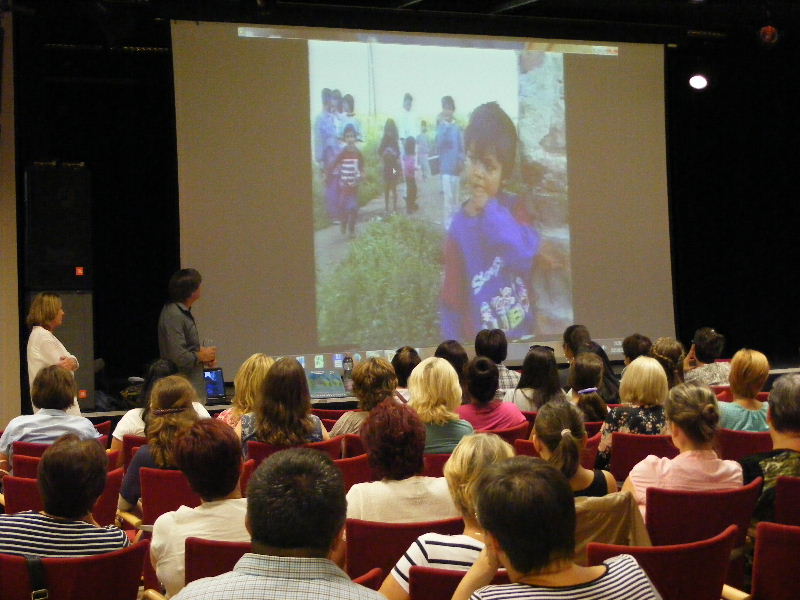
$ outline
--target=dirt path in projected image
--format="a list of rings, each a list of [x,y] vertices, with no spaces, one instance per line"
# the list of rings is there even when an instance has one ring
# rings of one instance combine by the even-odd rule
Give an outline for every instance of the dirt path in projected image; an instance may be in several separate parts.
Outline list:
[[[315,232],[315,255],[317,278],[318,282],[321,274],[328,274],[346,257],[351,240],[347,234],[342,234],[339,225],[332,225]],[[439,175],[429,177],[423,181],[421,177],[417,178],[419,210],[411,214],[412,218],[439,224],[443,223],[443,198],[441,190],[441,179]],[[369,222],[381,219],[386,217],[385,204],[383,196],[370,201],[359,209],[356,227],[356,237]],[[397,212],[405,215],[405,183],[401,183],[397,187],[398,200],[397,205]]]

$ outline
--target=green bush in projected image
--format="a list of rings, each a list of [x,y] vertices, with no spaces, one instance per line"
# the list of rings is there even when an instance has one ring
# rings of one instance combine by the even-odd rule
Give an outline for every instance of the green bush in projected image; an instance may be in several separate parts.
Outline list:
[[[369,349],[391,348],[401,344],[431,345],[438,339],[439,329],[438,303],[442,282],[442,253],[444,233],[432,225],[403,216],[397,215],[386,221],[375,221],[366,226],[351,244],[348,255],[319,285],[317,299],[320,344],[324,346],[346,345]]]

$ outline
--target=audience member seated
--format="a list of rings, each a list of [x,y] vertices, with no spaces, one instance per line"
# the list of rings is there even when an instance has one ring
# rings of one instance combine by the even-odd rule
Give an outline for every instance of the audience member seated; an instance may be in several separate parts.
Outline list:
[[[646,489],[652,487],[688,491],[695,491],[738,488],[742,485],[742,469],[738,462],[719,459],[713,447],[719,417],[716,398],[707,386],[680,384],[670,390],[665,406],[665,415],[672,440],[679,453],[674,459],[650,455],[633,467],[622,489],[632,492],[643,514],[646,509]]]
[[[125,473],[120,493],[119,508],[126,511],[135,510],[141,494],[139,470],[144,467],[166,469],[174,469],[173,444],[178,433],[194,424],[199,418],[192,405],[197,399],[195,389],[185,377],[178,375],[171,375],[157,381],[150,394],[151,414],[146,434],[148,444],[139,448]]]
[[[130,545],[129,539],[124,532],[114,526],[100,527],[92,516],[91,509],[105,488],[108,458],[102,447],[95,440],[81,440],[76,434],[68,434],[58,439],[44,454],[40,462],[37,481],[44,508],[41,512],[27,511],[9,515],[0,515],[0,553],[44,557],[75,557],[95,555],[118,550]]]
[[[684,375],[686,383],[695,383],[707,385],[727,385],[730,371],[730,362],[715,362],[722,354],[725,344],[725,337],[709,327],[699,329],[695,332],[689,352],[684,360]]]
[[[558,370],[553,349],[547,346],[535,345],[530,348],[523,362],[520,379],[516,389],[506,391],[503,402],[512,402],[523,411],[534,412],[538,411],[541,406],[552,400],[565,400],[566,396],[559,383]]]
[[[447,340],[440,343],[434,352],[434,356],[445,359],[452,365],[458,376],[462,391],[462,403],[468,402],[465,381],[465,371],[466,365],[469,360],[467,353],[463,346],[457,340]]]
[[[566,357],[571,364],[578,355],[587,352],[597,355],[603,362],[603,378],[599,389],[599,393],[607,403],[617,403],[619,396],[619,379],[616,375],[605,351],[601,346],[592,340],[588,330],[585,326],[576,324],[566,328],[563,335],[563,348]],[[565,379],[569,374],[564,374]]]
[[[602,436],[600,442],[596,468],[609,469],[612,449],[612,433],[617,432],[653,435],[662,433],[665,427],[664,404],[668,392],[667,378],[659,362],[652,358],[643,356],[636,359],[628,366],[620,387],[620,396],[624,405],[612,408],[609,412],[601,429]]]
[[[624,338],[622,345],[625,367],[640,356],[646,356],[650,355],[652,344],[650,338],[639,333],[635,333]],[[624,375],[624,367],[622,372]]]
[[[757,395],[762,389],[769,375],[770,366],[766,356],[760,352],[748,349],[742,349],[735,354],[731,362],[729,379],[733,402],[719,402],[720,418],[720,427],[735,430],[758,432],[768,431],[769,427],[767,421],[768,403],[757,400]]]
[[[603,375],[603,363],[601,358],[593,353],[586,352],[578,355],[573,361],[570,367],[569,381],[570,389],[570,400],[581,412],[585,421],[590,422],[604,421],[608,412],[608,407],[599,392]]]
[[[150,419],[151,412],[150,397],[153,386],[159,380],[165,377],[178,374],[177,366],[169,359],[158,359],[150,364],[145,375],[145,380],[139,398],[142,408],[135,408],[126,412],[118,422],[112,434],[111,450],[122,450],[124,435],[131,435],[145,437],[148,423]],[[191,404],[199,418],[211,418],[203,403],[196,401]]]
[[[474,432],[472,425],[458,416],[457,412],[461,404],[461,390],[456,372],[446,359],[431,357],[421,362],[414,370],[409,379],[409,389],[412,397],[411,404],[425,425],[425,453],[451,453],[462,437]]]
[[[35,377],[31,391],[32,404],[38,410],[35,414],[18,416],[11,420],[0,438],[0,478],[9,473],[13,442],[22,441],[32,443],[50,444],[66,433],[73,433],[83,439],[97,439],[100,435],[89,420],[81,416],[70,415],[66,412],[73,403],[76,391],[75,381],[72,373],[60,365],[51,365],[41,369]]]
[[[507,339],[503,330],[499,329],[484,329],[477,333],[475,340],[475,352],[476,356],[483,356],[489,358],[497,365],[499,378],[498,389],[497,393],[500,400],[505,394],[506,390],[512,390],[516,388],[519,382],[520,376],[518,372],[510,370],[503,364],[507,357]]]
[[[394,397],[398,381],[394,369],[390,363],[384,359],[372,357],[357,363],[353,371],[353,392],[359,402],[358,410],[345,412],[336,422],[330,432],[330,436],[333,437],[350,433],[358,434],[370,411],[385,399]]]
[[[459,416],[470,422],[475,430],[493,430],[504,429],[522,424],[526,421],[525,417],[515,404],[503,402],[496,398],[499,374],[496,364],[487,357],[478,356],[470,360],[466,368],[466,382],[470,403],[461,405],[458,410]]]
[[[536,449],[540,456],[554,466],[567,478],[575,496],[601,496],[617,491],[616,481],[610,472],[598,469],[590,470],[581,465],[581,452],[586,442],[587,437],[582,416],[575,406],[565,401],[553,401],[544,405],[537,415],[532,434],[532,440]]]
[[[246,500],[242,498],[239,483],[242,461],[240,441],[233,429],[221,421],[209,419],[199,421],[177,435],[173,448],[174,463],[186,476],[192,488],[202,499],[202,504],[194,509],[183,505],[176,511],[165,513],[155,521],[150,549],[151,559],[159,579],[164,586],[168,596],[172,596],[184,586],[185,578],[184,560],[185,554],[185,540],[189,537],[228,541],[249,541],[250,536],[245,526]]]
[[[253,440],[280,446],[290,446],[330,439],[319,418],[311,413],[310,393],[304,369],[294,357],[283,357],[270,368],[260,392],[253,411],[244,415],[240,422],[243,452],[247,457],[247,442]]]
[[[273,454],[256,469],[248,485],[246,524],[252,540],[252,552],[244,555],[230,572],[211,578],[204,578],[191,583],[175,596],[174,600],[249,600],[255,598],[280,598],[298,600],[333,598],[340,600],[386,600],[380,594],[352,582],[342,568],[345,547],[344,532],[346,505],[342,475],[328,455],[311,449],[296,448]]]
[[[434,533],[423,534],[411,545],[385,580],[379,591],[391,600],[407,600],[409,596],[409,574],[412,566],[422,566],[465,571],[474,563],[484,546],[483,533],[475,517],[476,510],[475,501],[477,490],[476,484],[482,472],[487,466],[514,456],[513,448],[496,435],[483,433],[463,437],[444,467],[444,475],[452,498],[464,521],[464,532],[460,535],[445,535]]]
[[[371,411],[361,430],[361,434],[373,471],[382,480],[371,482],[354,484],[347,494],[347,517],[371,521],[396,523],[429,521],[458,517],[458,512],[449,494],[445,478],[423,477],[423,452],[425,445],[425,426],[412,408],[389,399],[385,400]]]
[[[776,380],[769,394],[768,420],[773,447],[772,451],[748,456],[741,460],[745,485],[760,476],[764,479],[762,493],[754,513],[754,522],[774,520],[775,487],[778,477],[783,476],[800,477],[800,374],[787,374]]]
[[[413,370],[422,360],[414,347],[404,346],[397,350],[391,362],[398,380],[397,391],[406,401],[410,401],[410,393],[408,387],[408,380]]]
[[[478,488],[477,507],[478,520],[485,531],[486,544],[478,559],[465,576],[453,596],[453,600],[493,598],[550,600],[571,598],[615,600],[656,600],[661,599],[649,579],[633,557],[626,555],[614,557],[597,566],[583,567],[573,562],[575,547],[575,508],[569,483],[558,470],[540,459],[521,456],[489,466],[485,471]],[[489,585],[499,567],[506,568],[511,584]]]
[[[231,407],[219,413],[216,418],[235,428],[239,426],[242,416],[253,411],[257,398],[266,378],[268,371],[275,362],[274,359],[262,353],[255,353],[243,362],[236,374],[234,380],[235,393],[231,403]]]
[[[684,382],[684,360],[686,355],[685,350],[681,342],[671,337],[663,337],[657,339],[651,349],[650,355],[659,362],[664,370],[668,381],[668,386],[670,389],[679,384]]]

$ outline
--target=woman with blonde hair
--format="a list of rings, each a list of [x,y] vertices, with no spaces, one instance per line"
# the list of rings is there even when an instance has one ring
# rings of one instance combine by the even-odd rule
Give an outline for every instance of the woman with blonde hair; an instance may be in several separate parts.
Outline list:
[[[723,428],[744,431],[761,432],[769,430],[767,419],[768,403],[757,400],[757,395],[762,389],[769,374],[770,366],[766,356],[761,352],[745,348],[738,351],[732,358],[729,379],[730,387],[733,397],[733,402],[719,402],[720,421],[719,426]]]
[[[412,566],[424,566],[466,571],[477,559],[484,546],[483,532],[476,518],[477,483],[486,466],[514,457],[513,448],[496,434],[480,433],[463,437],[444,466],[444,475],[451,496],[464,521],[464,532],[458,535],[445,535],[434,533],[423,534],[407,550],[386,578],[379,591],[390,600],[407,600],[409,596],[409,574]]]
[[[650,357],[640,356],[628,365],[620,387],[620,398],[624,404],[610,410],[601,429],[601,438],[596,466],[600,469],[607,469],[610,463],[613,432],[644,434],[654,435],[662,433],[666,426],[664,406],[668,391],[668,382],[664,370],[658,361]]]
[[[243,415],[253,411],[259,391],[263,385],[270,367],[275,363],[274,359],[262,353],[255,353],[244,361],[237,372],[234,381],[235,392],[230,408],[219,413],[216,418],[235,428],[239,425]]]
[[[371,410],[385,399],[395,397],[398,381],[394,368],[387,360],[377,357],[373,357],[357,363],[353,371],[353,392],[358,400],[358,409],[346,412],[339,418],[330,431],[330,437],[351,433],[358,434]],[[397,401],[405,402],[404,398],[400,396]]]
[[[330,439],[328,433],[322,425],[320,419],[311,413],[310,394],[304,369],[294,357],[284,357],[274,363],[270,369],[259,392],[253,411],[243,415],[240,422],[243,451],[247,456],[247,442],[251,440],[263,442],[279,446],[290,446]]]
[[[31,330],[27,345],[27,360],[29,385],[32,389],[35,377],[42,368],[53,365],[58,365],[74,373],[79,367],[79,363],[76,357],[68,352],[64,346],[54,333],[58,327],[62,326],[65,314],[60,296],[55,293],[42,292],[36,295],[32,302],[25,322]],[[80,408],[75,398],[66,413],[73,415],[80,415]]]
[[[125,474],[120,492],[119,506],[120,510],[130,510],[135,507],[141,495],[139,471],[143,467],[165,469],[176,468],[172,452],[172,447],[177,434],[195,423],[199,418],[192,405],[198,399],[193,386],[185,377],[178,375],[171,375],[157,381],[150,394],[151,415],[146,430],[147,444],[139,448]]]
[[[670,390],[665,407],[665,413],[673,443],[679,451],[679,455],[672,459],[650,455],[633,467],[622,489],[631,491],[644,515],[646,507],[646,489],[652,487],[690,491],[728,489],[740,487],[743,483],[742,466],[736,461],[719,459],[713,447],[719,419],[718,404],[713,392],[706,386],[693,384],[681,384]]]
[[[474,429],[469,422],[460,418],[457,412],[461,403],[461,389],[458,376],[450,363],[443,358],[431,357],[424,360],[414,369],[409,378],[409,388],[411,395],[411,404],[425,425],[426,433],[425,453],[451,453],[463,436],[473,433]]]

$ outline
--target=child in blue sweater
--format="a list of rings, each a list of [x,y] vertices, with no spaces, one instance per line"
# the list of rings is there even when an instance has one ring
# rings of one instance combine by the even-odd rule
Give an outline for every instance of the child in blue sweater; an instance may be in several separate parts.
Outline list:
[[[441,319],[442,335],[447,339],[471,339],[479,329],[500,327],[510,339],[518,340],[532,335],[535,322],[529,298],[532,265],[539,248],[540,239],[524,208],[515,196],[502,190],[503,181],[510,176],[515,163],[517,143],[516,129],[512,121],[496,102],[491,102],[474,109],[464,136],[467,158],[465,166],[465,180],[470,196],[454,216],[448,231],[444,255],[444,281],[441,300]]]

